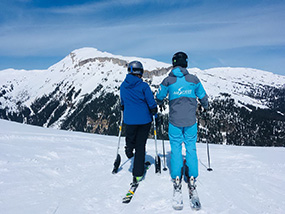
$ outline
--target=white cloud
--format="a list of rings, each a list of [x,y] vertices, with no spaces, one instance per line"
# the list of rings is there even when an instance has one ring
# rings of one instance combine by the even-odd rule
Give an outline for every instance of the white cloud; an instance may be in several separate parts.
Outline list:
[[[145,4],[146,0],[111,0],[107,1],[104,1],[87,3],[79,5],[68,6],[60,7],[55,7],[48,10],[53,13],[64,14],[77,14],[85,15],[88,13],[101,12],[109,8],[115,8],[118,6],[129,6],[138,4],[144,2]]]
[[[151,13],[143,11],[136,16],[128,17],[128,14],[118,14],[115,18],[110,14],[105,14],[104,11],[109,8],[122,6],[126,7],[138,5],[146,1],[139,0],[135,1],[112,0],[75,6],[60,7],[43,10],[33,9],[21,14],[23,18],[1,24],[0,43],[0,55],[20,56],[51,55],[55,53],[64,55],[67,51],[71,51],[75,48],[89,46],[122,55],[149,57],[167,55],[171,55],[177,50],[208,53],[212,51],[224,51],[236,48],[274,46],[285,46],[285,22],[284,5],[263,7],[258,6],[245,8],[208,7],[203,5],[176,10],[164,10],[163,12]],[[220,62],[225,61],[220,57]]]

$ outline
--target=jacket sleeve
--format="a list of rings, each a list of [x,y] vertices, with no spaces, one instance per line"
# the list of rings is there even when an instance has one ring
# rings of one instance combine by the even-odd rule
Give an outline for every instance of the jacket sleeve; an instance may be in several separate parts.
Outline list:
[[[165,78],[164,81],[161,83],[159,88],[156,94],[156,97],[158,104],[162,104],[164,97],[165,99],[168,93],[168,87],[166,82],[167,82]]]
[[[154,96],[149,86],[149,85],[146,84],[145,91],[144,91],[147,104],[148,104],[149,109],[153,109],[157,108],[157,105],[154,99]]]
[[[207,109],[208,107],[208,95],[207,95],[205,90],[203,86],[199,80],[199,83],[198,83],[196,88],[195,91],[196,96],[198,97],[200,102],[203,107],[203,108]]]

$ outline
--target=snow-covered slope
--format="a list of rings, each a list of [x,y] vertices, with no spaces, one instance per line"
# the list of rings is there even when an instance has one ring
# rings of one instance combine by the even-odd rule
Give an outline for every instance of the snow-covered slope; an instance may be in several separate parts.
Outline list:
[[[160,175],[154,173],[154,159],[155,152],[153,139],[148,140],[146,157],[152,164],[145,178],[141,183],[131,203],[127,205],[121,203],[122,198],[127,191],[131,180],[131,172],[132,160],[127,160],[121,149],[122,165],[120,171],[115,176],[111,173],[116,153],[117,143],[116,137],[57,130],[20,124],[3,120],[0,121],[0,213],[11,214],[52,213],[64,214],[77,213],[83,214],[92,213],[149,213],[178,213],[171,208],[172,185],[168,169]],[[203,209],[198,213],[224,214],[238,214],[242,213],[255,214],[266,213],[283,214],[285,209],[285,164],[284,148],[238,147],[234,146],[210,145],[212,167],[215,171],[209,172],[204,168],[207,164],[206,145],[198,143],[197,147],[199,159],[199,176],[197,186]],[[180,213],[192,213],[188,201],[186,186],[183,182],[184,208]],[[168,141],[166,141],[167,165],[169,167],[170,150]],[[161,141],[159,140],[159,151],[162,151]],[[122,148],[124,143],[124,138],[122,138]]]

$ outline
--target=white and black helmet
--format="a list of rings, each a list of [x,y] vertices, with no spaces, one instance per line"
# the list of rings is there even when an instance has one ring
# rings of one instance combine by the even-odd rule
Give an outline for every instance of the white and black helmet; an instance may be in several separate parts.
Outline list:
[[[138,61],[133,61],[129,63],[128,66],[128,73],[130,74],[134,74],[143,75],[143,71],[144,72],[142,63]]]

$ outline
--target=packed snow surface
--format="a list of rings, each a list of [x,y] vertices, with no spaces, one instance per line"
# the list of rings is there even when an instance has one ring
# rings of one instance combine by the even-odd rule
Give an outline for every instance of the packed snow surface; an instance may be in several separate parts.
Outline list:
[[[55,214],[120,213],[195,213],[190,209],[186,185],[183,181],[183,189],[184,209],[179,212],[173,210],[171,206],[172,194],[172,185],[169,173],[169,169],[158,175],[154,173],[154,164],[155,148],[153,139],[148,140],[146,157],[152,164],[136,192],[134,197],[130,204],[123,204],[122,199],[127,192],[132,179],[131,170],[133,159],[127,160],[123,152],[124,137],[121,141],[121,148],[122,166],[117,174],[111,174],[116,154],[118,140],[117,136],[106,136],[58,130],[31,126],[8,121],[0,120],[0,213],[7,214],[25,214],[38,213]],[[197,188],[203,208],[196,213],[205,213],[218,214],[224,213],[235,214],[246,213],[250,214],[271,213],[278,214],[284,213],[285,207],[285,148],[242,147],[221,145],[210,145],[212,172],[207,171],[206,144],[198,143],[197,148],[199,160],[199,175],[197,183]],[[168,168],[170,159],[170,144],[166,140],[166,159]],[[158,140],[158,148],[161,156],[162,147],[161,140]]]

